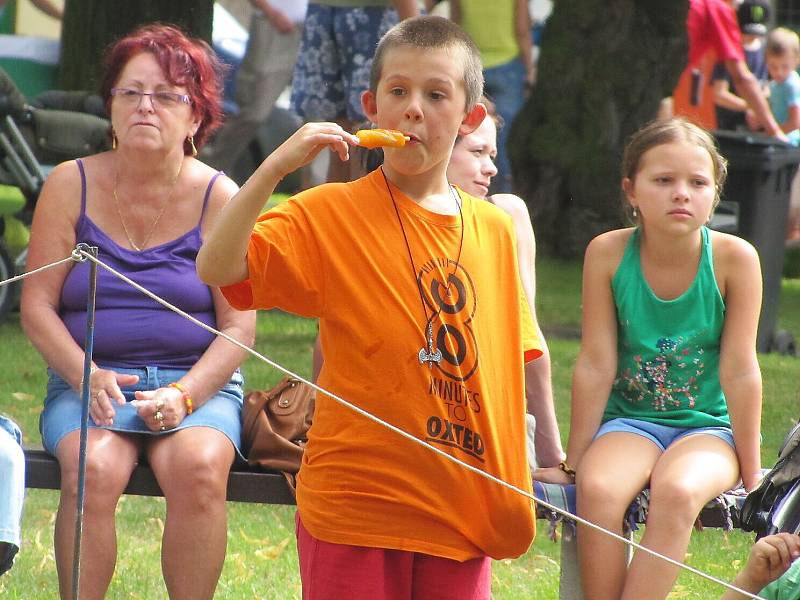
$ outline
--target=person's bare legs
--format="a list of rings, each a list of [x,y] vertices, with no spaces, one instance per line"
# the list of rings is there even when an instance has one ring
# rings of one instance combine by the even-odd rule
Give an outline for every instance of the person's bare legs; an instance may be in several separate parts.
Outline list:
[[[683,438],[669,447],[657,462],[651,477],[649,510],[642,545],[676,560],[684,560],[694,522],[705,504],[718,495],[734,486],[739,477],[738,459],[733,448],[722,439],[706,434],[698,434]],[[632,562],[621,598],[626,600],[666,599],[674,584],[679,568],[644,552],[637,552]]]
[[[206,427],[192,427],[154,440],[147,449],[148,459],[165,496],[167,509],[162,547],[162,568],[169,596],[173,600],[187,599],[200,600],[212,598],[224,563],[227,541],[226,489],[228,476],[235,451],[229,439],[218,430]]]
[[[646,485],[652,470],[661,453],[660,448],[647,438],[632,433],[611,432],[594,441],[581,459],[577,471],[577,505],[578,515],[619,535],[623,534],[623,518],[631,502]],[[578,525],[577,542],[582,586],[585,600],[619,600],[624,585],[627,572],[627,557],[625,544],[587,526]]]
[[[100,599],[104,598],[114,572],[117,550],[115,524],[115,511],[119,498],[123,492],[137,463],[139,448],[136,440],[130,436],[100,429],[90,429],[88,434],[83,521],[82,527],[79,596],[83,600]],[[61,492],[54,533],[55,552],[61,598],[70,599],[72,592],[72,569],[74,545],[80,439],[80,430],[75,430],[65,436],[59,444],[56,452],[61,472]]]

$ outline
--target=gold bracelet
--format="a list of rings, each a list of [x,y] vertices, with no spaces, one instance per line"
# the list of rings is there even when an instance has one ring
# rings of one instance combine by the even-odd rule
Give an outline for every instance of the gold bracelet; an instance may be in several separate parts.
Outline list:
[[[182,395],[182,399],[186,408],[187,415],[191,415],[194,410],[193,401],[189,392],[187,388],[181,384],[176,382],[174,382],[167,385],[180,391]]]
[[[570,477],[573,482],[575,481],[576,471],[569,466],[565,461],[561,461],[558,465],[559,469]]]

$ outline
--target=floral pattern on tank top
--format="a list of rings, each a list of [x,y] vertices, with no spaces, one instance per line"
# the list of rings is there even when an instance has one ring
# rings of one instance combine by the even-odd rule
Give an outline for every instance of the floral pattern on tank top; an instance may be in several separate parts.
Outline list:
[[[694,408],[699,390],[698,380],[702,378],[705,371],[705,351],[694,341],[704,333],[702,332],[688,340],[681,336],[676,338],[664,337],[657,340],[658,355],[649,360],[645,360],[640,353],[632,356],[633,364],[622,369],[619,376],[614,382],[614,386],[629,403],[637,404],[649,397],[654,411],[666,411],[679,408]]]

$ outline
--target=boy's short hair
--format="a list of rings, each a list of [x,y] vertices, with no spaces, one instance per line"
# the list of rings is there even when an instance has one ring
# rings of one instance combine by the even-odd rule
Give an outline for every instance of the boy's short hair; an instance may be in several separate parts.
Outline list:
[[[382,67],[386,54],[394,48],[404,46],[421,49],[444,48],[452,48],[460,51],[464,69],[464,84],[466,95],[466,109],[471,110],[479,100],[483,92],[484,80],[480,53],[472,38],[457,25],[448,19],[437,16],[421,16],[402,21],[390,29],[381,39],[376,49],[371,68],[370,89],[375,94],[382,72]]]
[[[793,54],[796,57],[800,57],[800,39],[797,33],[787,28],[779,27],[771,30],[767,38],[766,54],[774,56],[784,56],[789,53]]]

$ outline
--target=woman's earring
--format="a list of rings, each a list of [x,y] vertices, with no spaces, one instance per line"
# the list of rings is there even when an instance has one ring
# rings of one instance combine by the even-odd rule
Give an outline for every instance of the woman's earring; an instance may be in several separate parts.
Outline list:
[[[187,137],[187,140],[191,147],[191,156],[196,157],[198,153],[194,143],[193,136],[191,135]]]
[[[112,150],[116,150],[117,148],[118,143],[116,134],[113,128],[111,130],[111,146]]]
[[[638,216],[638,211],[636,206],[633,206],[632,209],[632,216],[635,220]]]

